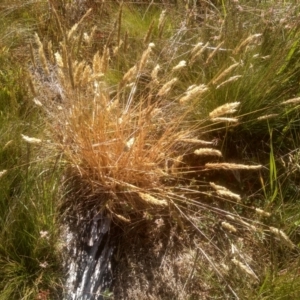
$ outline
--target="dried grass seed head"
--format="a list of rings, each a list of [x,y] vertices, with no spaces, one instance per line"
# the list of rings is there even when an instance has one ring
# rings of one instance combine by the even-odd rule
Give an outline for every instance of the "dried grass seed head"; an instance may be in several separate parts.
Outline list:
[[[222,223],[221,221],[221,225],[222,227],[230,232],[236,233],[237,231],[237,229],[231,224],[227,222],[223,221]]]
[[[266,120],[277,117],[279,115],[277,114],[266,114],[268,115],[264,115],[257,118],[257,120]]]
[[[53,55],[55,55],[55,59],[57,64],[61,69],[62,67],[63,69],[64,65],[62,57],[59,52],[57,52]]]
[[[219,76],[216,77],[218,78],[213,79],[212,82],[213,85],[217,84],[221,80],[225,77],[233,70],[238,66],[239,66],[239,63],[234,63],[234,64],[225,69]]]
[[[139,63],[139,67],[138,68],[140,73],[142,69],[143,70],[148,60],[149,56],[151,52],[151,49],[155,47],[155,44],[154,43],[150,43],[148,46],[148,47],[143,53],[141,59]]]
[[[272,215],[270,213],[263,210],[259,208],[255,208],[255,211],[260,215],[265,217],[269,217]]]
[[[292,104],[296,104],[300,103],[300,97],[295,97],[297,98],[293,98],[282,102],[281,104],[283,105]]]
[[[238,79],[242,77],[242,75],[237,75],[230,77],[230,78],[216,86],[216,89],[218,89],[223,86],[229,83],[237,81]]]
[[[283,231],[277,228],[273,227],[269,227],[270,231],[271,232],[281,240],[285,245],[291,249],[294,249],[296,246]]]
[[[251,268],[250,268],[246,265],[239,261],[235,258],[233,258],[232,261],[235,265],[239,267],[240,269],[251,277],[256,281],[258,280],[258,278],[254,272],[253,272]]]
[[[178,80],[177,78],[174,78],[172,79],[163,85],[160,90],[159,90],[157,95],[159,96],[163,96],[167,94],[171,89],[172,87]]]
[[[141,199],[146,203],[151,205],[158,206],[167,206],[168,204],[166,200],[160,200],[151,195],[147,193],[145,193],[139,192],[138,194],[140,198]]]
[[[209,183],[211,187],[215,189],[216,191],[220,190],[224,190],[227,191],[229,190],[225,187],[220,185],[218,185],[212,182]]]
[[[222,157],[222,155],[221,151],[211,148],[201,148],[196,150],[195,149],[194,154],[201,156],[215,156]]]
[[[161,30],[164,25],[166,18],[166,10],[163,10],[160,15],[158,23],[158,27],[159,31]]]
[[[260,165],[247,165],[231,163],[206,163],[205,166],[206,169],[215,169],[234,170],[257,170],[262,168],[264,166]]]
[[[174,71],[176,71],[181,69],[185,67],[186,67],[186,62],[187,61],[183,60],[179,62],[176,66],[171,69]]]
[[[208,89],[208,87],[206,85],[202,84],[198,85],[193,85],[188,88],[186,92],[186,95],[180,98],[179,101],[180,104],[185,104],[189,102],[192,99],[201,95],[207,91]]]
[[[238,123],[239,121],[239,119],[237,118],[230,118],[222,117],[219,117],[215,118],[211,118],[211,121],[214,122],[221,122],[234,123]]]
[[[219,196],[231,199],[236,201],[237,202],[241,202],[241,196],[237,194],[232,192],[229,190],[225,190],[219,189],[221,190],[217,190],[216,192]]]
[[[132,81],[133,79],[137,74],[137,70],[138,70],[136,65],[135,65],[127,71],[123,77],[122,81],[125,83]]]
[[[21,134],[22,139],[28,143],[31,144],[40,144],[42,141],[43,140],[31,137]]]
[[[236,112],[237,110],[237,108],[240,104],[240,102],[230,102],[232,103],[227,103],[218,107],[215,109],[210,113],[209,114],[210,118],[214,118],[225,115],[226,114],[231,114]]]
[[[50,74],[48,66],[47,61],[44,50],[43,44],[41,42],[39,37],[37,33],[35,33],[35,40],[38,46],[38,48],[39,58],[44,71],[48,77]]]

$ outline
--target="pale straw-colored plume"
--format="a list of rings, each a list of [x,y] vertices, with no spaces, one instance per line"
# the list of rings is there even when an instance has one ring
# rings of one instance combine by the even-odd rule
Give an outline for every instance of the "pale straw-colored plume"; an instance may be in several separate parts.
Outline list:
[[[80,85],[82,86],[86,86],[88,84],[92,74],[92,70],[90,66],[88,65],[86,65],[83,71],[81,78]]]
[[[191,54],[194,55],[196,53],[202,48],[203,44],[204,43],[200,42],[196,44],[191,51]]]
[[[217,46],[208,57],[205,63],[205,64],[209,64],[209,63],[216,54],[221,47],[224,43],[224,41],[223,41],[218,45]]]
[[[48,75],[49,76],[50,74],[48,66],[47,61],[44,50],[43,44],[41,42],[39,37],[37,33],[35,33],[35,40],[38,46],[38,48],[39,58],[44,71],[45,71],[46,75]]]
[[[218,107],[212,111],[209,115],[211,119],[214,118],[227,114],[231,114],[236,112],[237,110],[237,108],[240,104],[240,102],[230,102],[232,103],[227,103]]]
[[[126,151],[129,151],[132,147],[135,141],[135,138],[134,137],[130,138],[126,143],[125,148]]]
[[[231,224],[227,222],[223,221],[221,224],[222,227],[230,232],[234,232],[233,233],[237,232],[237,229]]]
[[[277,114],[267,114],[269,115],[264,115],[257,118],[257,120],[266,120],[277,117],[279,115]]]
[[[263,210],[259,208],[255,208],[256,213],[257,213],[262,216],[266,217],[270,217],[272,215],[270,213]]]
[[[166,200],[160,200],[147,193],[145,193],[139,192],[138,194],[141,200],[143,200],[145,203],[156,206],[167,206],[168,204]]]
[[[109,64],[110,56],[109,52],[109,48],[106,46],[104,46],[103,53],[101,57],[100,66],[100,72],[98,73],[105,73],[107,71]]]
[[[230,118],[222,117],[218,117],[216,118],[211,118],[210,120],[213,122],[221,122],[234,123],[238,123],[239,119],[237,118]]]
[[[99,51],[97,51],[93,58],[93,73],[96,74],[101,73],[101,58],[99,54]]]
[[[222,155],[221,151],[217,150],[218,149],[208,148],[200,148],[196,150],[195,149],[194,154],[195,154],[199,156],[213,156],[222,157]]]
[[[166,18],[166,10],[163,10],[160,15],[158,25],[158,30],[161,31],[163,29]]]
[[[229,190],[217,190],[216,192],[219,196],[231,199],[236,201],[237,202],[241,202],[241,196],[237,194],[232,192]]]
[[[43,105],[37,98],[33,98],[33,100],[34,104],[40,107],[44,106]]]
[[[155,45],[154,43],[150,43],[148,46],[148,47],[143,53],[140,61],[138,66],[138,70],[139,72],[144,69],[145,66],[147,62],[152,49],[153,47],[154,49]]]
[[[82,76],[86,65],[84,61],[83,61],[76,65],[76,67],[74,69],[74,83],[75,87],[80,85],[81,79],[82,81]]]
[[[157,76],[160,69],[160,65],[157,64],[153,69],[151,73],[151,84],[154,85],[159,84],[158,78]]]
[[[63,68],[64,67],[64,63],[62,57],[59,52],[57,52],[53,55],[55,56],[56,64],[61,68]]]
[[[0,171],[0,178],[2,178],[7,172],[7,170],[4,170]]]
[[[252,270],[251,268],[239,261],[235,258],[233,258],[232,261],[235,265],[239,267],[241,271],[242,270],[245,273],[251,277],[256,281],[258,281],[258,277],[256,275]]]
[[[67,35],[67,39],[70,40],[72,38],[78,27],[91,12],[93,10],[90,8],[83,16],[80,20],[79,22],[72,26],[72,27],[69,31]]]
[[[233,170],[257,170],[262,168],[264,166],[260,165],[249,165],[230,163],[206,163],[205,166],[206,169],[214,169]]]
[[[237,54],[246,46],[254,41],[255,41],[263,34],[253,34],[255,35],[250,35],[250,36],[240,43],[240,45],[235,48],[233,52],[233,54]]]
[[[281,104],[285,105],[288,104],[296,104],[300,103],[300,97],[295,97],[297,98],[293,98],[282,102]]]
[[[226,188],[222,186],[216,184],[212,182],[209,182],[210,186],[215,189],[217,194],[222,197],[224,197],[235,200],[235,201],[240,202],[241,200],[241,196],[237,194],[232,192]]]
[[[203,145],[212,145],[215,143],[208,141],[196,139],[180,138],[182,139],[178,139],[178,141],[186,143],[196,144]]]
[[[28,143],[31,144],[39,144],[43,141],[41,139],[33,138],[34,137],[29,137],[25,135],[21,134],[22,139]]]
[[[98,26],[93,26],[92,30],[91,31],[90,35],[87,34],[89,33],[84,32],[83,37],[84,42],[88,45],[90,45],[96,31],[97,27]]]
[[[77,23],[75,23],[69,31],[67,35],[67,39],[70,40],[73,36],[78,27],[79,24]]]
[[[151,76],[152,80],[158,83],[158,78],[157,80],[159,69],[160,71],[160,66],[158,63],[154,68],[151,73]]]
[[[211,187],[215,189],[216,191],[219,190],[223,190],[227,191],[229,190],[225,187],[220,185],[218,185],[212,182],[209,183]]]
[[[113,51],[113,55],[116,56],[118,56],[116,55],[120,52],[119,51],[121,48],[123,44],[123,40],[120,40],[120,41],[119,45],[114,48]]]
[[[251,230],[251,231],[256,232],[258,231],[258,228],[253,225],[246,222],[240,218],[237,218],[231,215],[226,215],[227,218],[231,220],[237,221],[239,222]]]
[[[201,95],[208,90],[207,86],[203,84],[199,84],[201,85],[194,85],[189,87],[186,92],[186,95],[180,98],[179,101],[180,104],[185,104],[189,102],[192,99]]]
[[[178,79],[176,78],[174,78],[172,79],[163,85],[160,90],[159,90],[157,95],[159,96],[163,96],[167,94],[171,89],[173,85],[177,82]]]
[[[125,82],[123,83],[130,82],[137,74],[137,67],[136,65],[134,66],[127,71],[123,77],[122,81]]]
[[[144,39],[144,44],[148,44],[152,33],[154,26],[154,22],[155,24],[154,20],[152,20],[150,26],[149,26],[145,36]]]
[[[66,68],[68,67],[68,51],[65,43],[61,42],[60,41],[60,45],[61,51],[60,51],[63,63],[63,67]]]
[[[296,246],[283,231],[277,228],[273,227],[269,227],[270,232],[271,232],[282,241],[285,245],[291,249],[294,249]]]
[[[239,63],[234,63],[234,64],[225,69],[221,74],[214,79],[212,80],[212,84],[214,85],[221,81],[224,77],[225,77],[233,70],[238,66],[239,66]]]
[[[185,67],[186,67],[186,62],[187,61],[183,60],[179,62],[176,66],[171,69],[174,71],[176,71],[181,69]]]
[[[193,54],[192,52],[192,56],[189,62],[190,65],[192,65],[195,61],[206,49],[209,45],[209,42],[207,42],[203,47],[199,46],[199,48],[197,47],[198,48],[197,51],[193,51],[192,49]]]
[[[237,75],[230,77],[230,78],[216,86],[216,89],[218,89],[223,86],[227,84],[228,83],[234,82],[238,80],[238,79],[242,77],[242,75]]]

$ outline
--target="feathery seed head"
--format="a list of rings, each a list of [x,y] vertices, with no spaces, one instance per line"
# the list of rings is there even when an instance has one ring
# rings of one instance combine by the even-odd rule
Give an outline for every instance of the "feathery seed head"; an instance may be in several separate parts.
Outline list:
[[[223,228],[229,231],[229,232],[233,232],[233,233],[237,232],[237,230],[234,226],[227,222],[223,221],[221,224]]]
[[[179,62],[176,66],[171,69],[174,71],[179,70],[185,67],[186,67],[186,62],[187,61],[183,60]]]
[[[210,120],[213,122],[223,122],[234,123],[238,123],[239,119],[237,118],[230,118],[222,117],[218,117],[216,118],[211,118]]]
[[[260,165],[247,165],[231,163],[206,163],[205,166],[206,169],[215,169],[234,170],[257,170],[262,168],[264,166]]]
[[[235,265],[239,267],[240,269],[251,277],[256,281],[258,281],[258,277],[256,275],[252,270],[251,268],[250,268],[246,265],[239,261],[235,258],[233,258],[232,261]]]
[[[291,249],[294,249],[296,246],[283,231],[278,229],[278,228],[273,227],[269,227],[270,231],[271,232],[279,238],[285,245]]]
[[[53,55],[55,55],[55,59],[57,64],[60,68],[63,68],[64,66],[63,60],[59,52],[57,52]]]
[[[260,215],[265,217],[269,217],[272,215],[270,213],[263,210],[259,208],[255,208],[255,211]]]
[[[147,193],[145,193],[139,192],[138,194],[141,200],[143,200],[145,203],[156,206],[167,206],[168,204],[166,200],[160,200]]]
[[[222,157],[222,153],[218,150],[211,148],[201,148],[196,150],[195,149],[194,154],[201,156],[215,156]]]
[[[29,137],[25,135],[21,134],[22,139],[28,143],[31,144],[39,144],[43,141],[41,139],[33,138],[34,137]]]
[[[163,85],[161,89],[159,90],[157,95],[159,96],[163,96],[167,94],[171,89],[173,85],[177,82],[178,79],[176,78],[174,78],[172,79]]]
[[[229,190],[218,189],[217,191],[216,189],[216,192],[219,196],[227,198],[232,199],[238,202],[241,202],[241,196],[237,194],[232,192]]]
[[[218,89],[223,86],[227,84],[228,83],[237,81],[238,79],[242,77],[242,75],[236,75],[229,78],[229,79],[223,82],[216,86],[216,89]]]
[[[297,98],[293,98],[282,102],[281,104],[285,105],[288,104],[296,104],[300,103],[300,97],[295,97]]]
[[[179,101],[180,104],[185,104],[189,102],[192,99],[196,97],[201,95],[208,90],[207,86],[203,84],[199,84],[201,85],[193,85],[188,88],[186,92],[186,95],[180,98]]]
[[[231,114],[236,112],[238,110],[236,109],[240,104],[240,102],[233,102],[231,103],[227,103],[218,107],[212,111],[209,115],[211,119],[214,118],[221,116],[225,114]]]
[[[137,72],[137,67],[136,65],[134,66],[127,71],[123,77],[122,81],[125,83],[131,81],[132,81],[132,79],[136,76]]]

